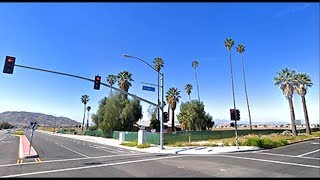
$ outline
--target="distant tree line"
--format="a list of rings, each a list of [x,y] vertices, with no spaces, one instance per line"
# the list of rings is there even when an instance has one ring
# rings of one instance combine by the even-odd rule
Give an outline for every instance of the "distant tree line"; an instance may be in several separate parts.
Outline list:
[[[3,122],[1,123],[0,124],[0,129],[10,129],[14,127],[14,126],[7,122]]]

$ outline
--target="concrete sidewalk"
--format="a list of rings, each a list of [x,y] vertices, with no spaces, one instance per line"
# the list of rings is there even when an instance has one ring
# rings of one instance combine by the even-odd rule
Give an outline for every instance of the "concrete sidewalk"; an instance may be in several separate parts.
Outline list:
[[[249,151],[258,150],[262,149],[257,147],[251,146],[239,146],[238,145],[239,149],[235,146],[219,146],[215,147],[197,146],[183,147],[179,147],[163,146],[164,149],[161,150],[159,145],[151,145],[151,147],[147,148],[141,148],[131,147],[120,145],[121,142],[119,140],[111,138],[106,138],[90,136],[82,135],[77,135],[54,133],[46,131],[39,130],[35,130],[37,131],[49,134],[54,136],[58,136],[70,138],[90,142],[113,146],[125,149],[128,149],[143,152],[156,153],[177,154],[213,154],[231,152],[238,152]]]

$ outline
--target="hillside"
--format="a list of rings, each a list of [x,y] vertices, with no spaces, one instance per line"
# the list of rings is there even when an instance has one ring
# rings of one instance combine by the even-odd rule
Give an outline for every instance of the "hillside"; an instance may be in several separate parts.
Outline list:
[[[13,125],[17,126],[29,126],[30,122],[31,121],[36,122],[41,126],[45,125],[47,126],[51,124],[53,126],[55,122],[55,116],[51,115],[44,114],[38,113],[18,111],[9,111],[1,113],[0,114],[0,122],[5,122],[5,121]],[[56,125],[59,126],[73,125],[80,124],[80,123],[76,121],[66,117],[56,117]]]

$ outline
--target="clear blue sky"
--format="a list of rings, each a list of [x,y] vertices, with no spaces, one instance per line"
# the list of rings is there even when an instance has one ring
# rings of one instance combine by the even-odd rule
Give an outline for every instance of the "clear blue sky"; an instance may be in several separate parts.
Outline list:
[[[193,60],[199,61],[198,74],[200,96],[205,104],[205,109],[215,119],[230,119],[229,109],[233,107],[229,56],[224,44],[225,38],[232,38],[235,42],[232,53],[236,103],[241,112],[242,123],[248,121],[240,56],[236,52],[236,47],[240,42],[247,47],[244,56],[247,80],[247,86],[253,122],[278,121],[290,122],[289,106],[279,87],[275,87],[273,80],[277,72],[286,67],[311,75],[314,86],[309,89],[306,99],[311,123],[319,123],[319,3],[298,3],[0,3],[0,58],[3,63],[6,55],[16,56],[16,64],[59,71],[92,78],[99,73],[105,83],[107,74],[115,74],[126,69],[133,74],[134,83],[128,91],[156,103],[157,93],[141,90],[141,82],[157,83],[157,73],[138,60],[122,57],[124,53],[139,57],[151,63],[155,57],[162,57],[166,63],[163,69],[165,76],[165,91],[171,87],[179,88],[182,97],[179,102],[189,101],[183,86],[189,83],[194,87],[191,94],[191,99],[197,99],[197,94],[194,71],[191,65]],[[81,122],[83,117],[83,105],[79,99],[84,93],[90,96],[89,104],[92,108],[91,113],[97,112],[99,100],[109,94],[110,89],[102,86],[100,91],[93,90],[93,82],[16,67],[13,75],[0,73],[0,112],[9,111],[28,111],[65,116]],[[296,119],[304,120],[300,96],[294,95],[294,104]],[[143,111],[147,112],[148,104],[142,103]],[[149,116],[145,113],[143,120],[147,120]],[[179,113],[179,104],[175,114]]]

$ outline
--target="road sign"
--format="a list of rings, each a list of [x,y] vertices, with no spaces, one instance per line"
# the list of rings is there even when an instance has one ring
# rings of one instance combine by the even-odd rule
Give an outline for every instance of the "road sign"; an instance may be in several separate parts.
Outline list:
[[[34,131],[37,126],[37,122],[30,122],[30,128]]]
[[[153,91],[155,91],[155,88],[153,87],[143,85],[142,88],[142,90]]]

